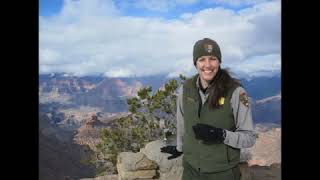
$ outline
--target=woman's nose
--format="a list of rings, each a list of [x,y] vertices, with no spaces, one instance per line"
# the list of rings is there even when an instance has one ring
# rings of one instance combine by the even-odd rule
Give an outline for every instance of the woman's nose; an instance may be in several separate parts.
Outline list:
[[[205,67],[209,67],[210,66],[210,62],[207,58],[204,62]]]

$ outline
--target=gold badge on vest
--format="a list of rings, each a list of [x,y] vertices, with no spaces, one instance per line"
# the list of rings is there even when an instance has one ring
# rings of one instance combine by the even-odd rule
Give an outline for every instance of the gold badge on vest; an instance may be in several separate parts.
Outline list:
[[[219,104],[220,106],[224,104],[225,98],[223,97],[222,96],[219,100]]]

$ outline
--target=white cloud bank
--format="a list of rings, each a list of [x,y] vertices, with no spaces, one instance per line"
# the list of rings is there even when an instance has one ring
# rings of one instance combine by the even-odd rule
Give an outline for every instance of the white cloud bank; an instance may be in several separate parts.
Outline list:
[[[193,14],[189,13],[183,14],[178,18],[169,20],[160,18],[122,16],[112,0],[79,0],[75,1],[65,0],[63,9],[59,14],[49,17],[40,17],[39,40],[39,53],[40,73],[63,72],[79,75],[89,75],[98,73],[113,77],[128,76],[140,76],[164,73],[174,76],[180,73],[187,74],[195,72],[192,62],[192,49],[195,42],[207,36],[217,41],[221,48],[222,54],[222,65],[248,73],[253,73],[259,71],[266,71],[281,67],[281,1],[264,2],[257,4],[252,7],[238,11],[221,8],[208,8]]]

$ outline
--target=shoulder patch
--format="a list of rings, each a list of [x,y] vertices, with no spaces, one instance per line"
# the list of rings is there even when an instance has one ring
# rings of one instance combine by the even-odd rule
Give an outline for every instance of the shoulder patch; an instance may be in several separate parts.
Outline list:
[[[249,106],[249,100],[247,94],[245,92],[241,92],[243,93],[240,93],[239,98],[241,103],[247,107]]]

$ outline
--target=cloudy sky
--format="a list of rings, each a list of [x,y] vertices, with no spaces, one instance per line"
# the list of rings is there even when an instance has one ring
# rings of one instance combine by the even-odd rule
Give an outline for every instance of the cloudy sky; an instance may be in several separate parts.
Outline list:
[[[228,67],[232,72],[252,75],[256,75],[275,72],[279,72],[281,68],[281,0],[275,0],[40,0],[39,19],[39,55],[40,73],[64,72],[80,76],[87,75],[101,74],[111,77],[143,76],[159,74],[166,74],[171,77],[181,74],[190,75],[196,72],[192,62],[192,51],[194,43],[198,40],[207,37],[217,40],[222,52],[222,67]]]

